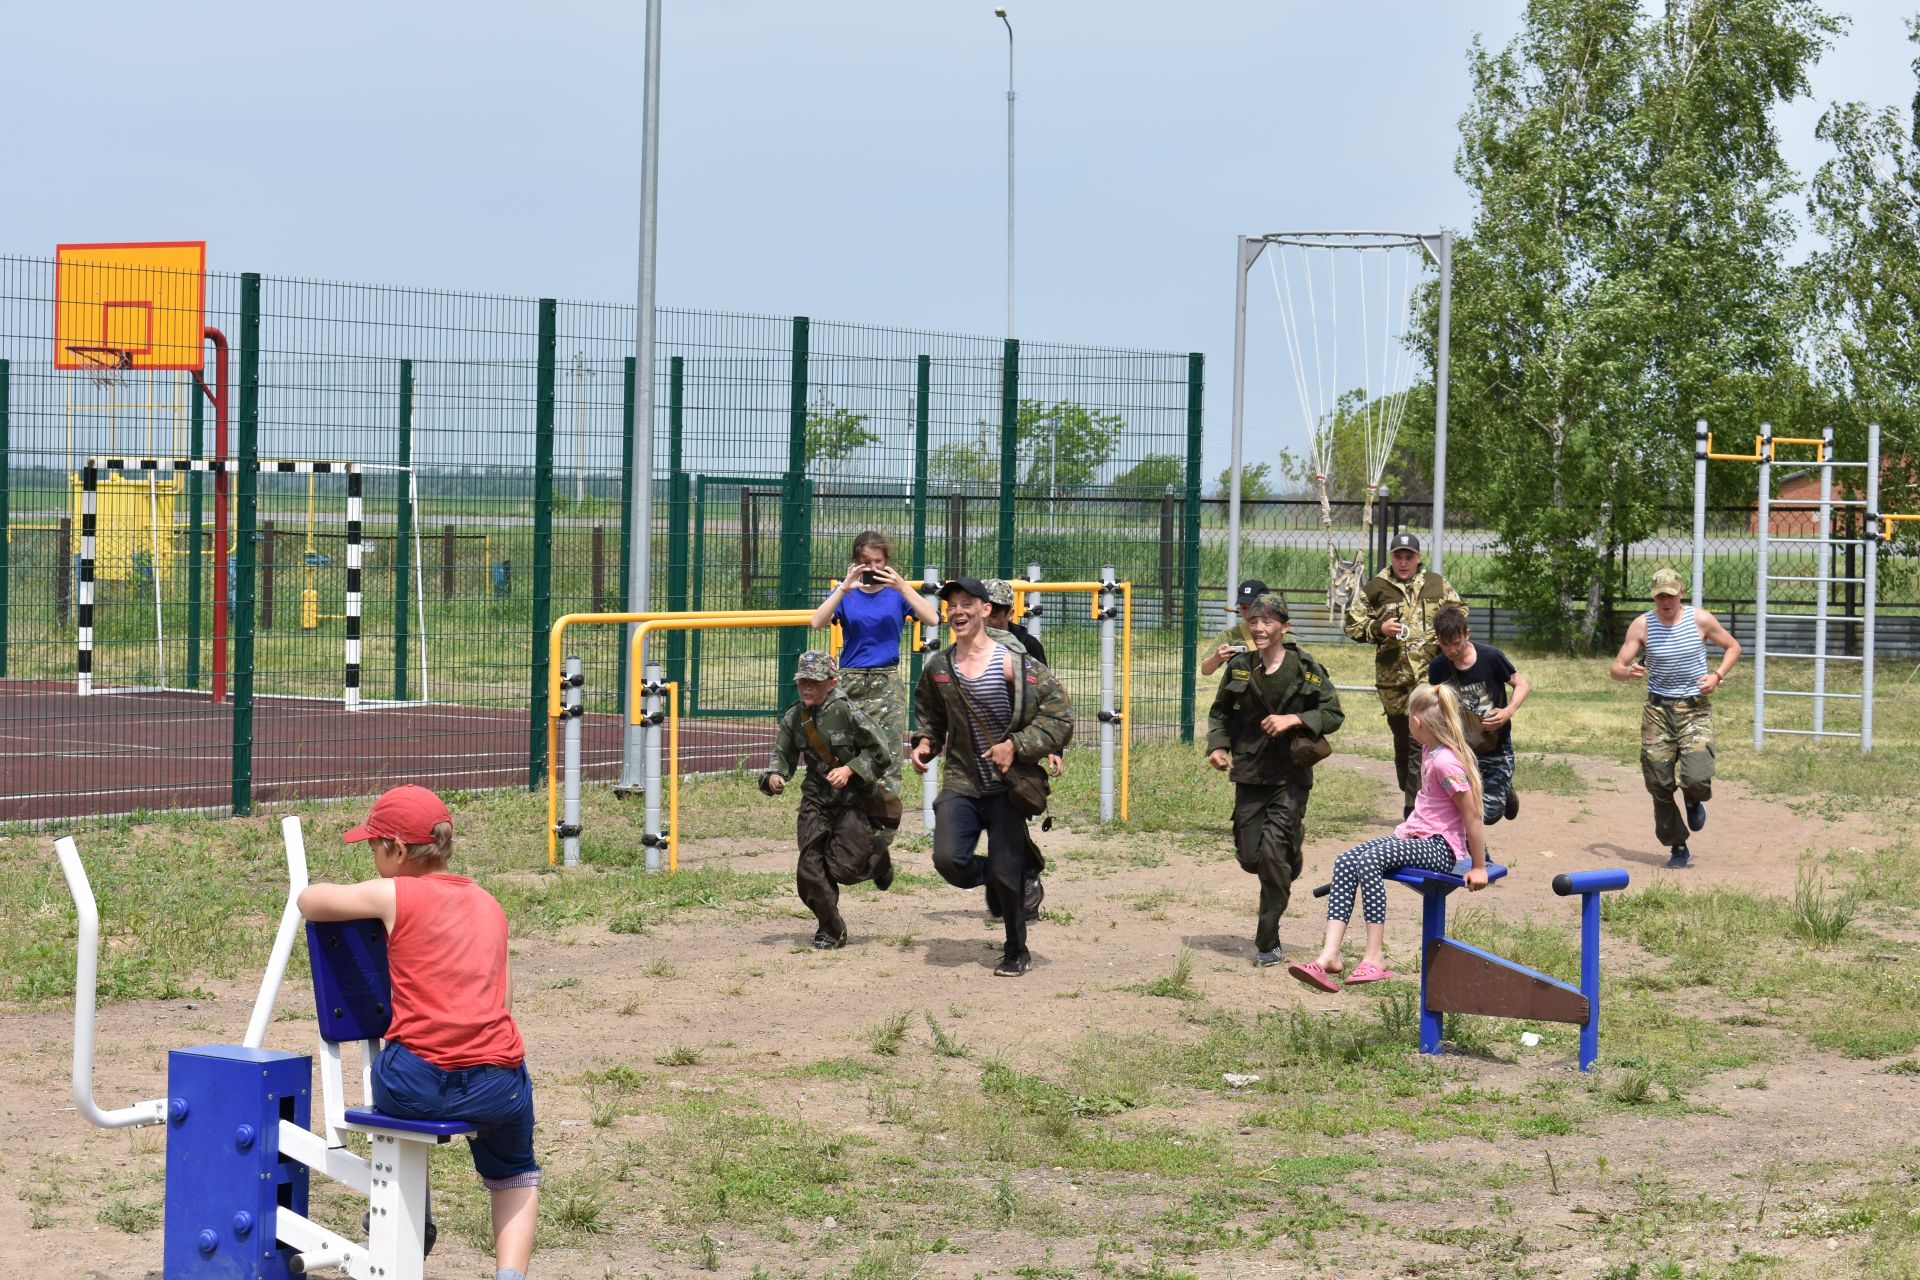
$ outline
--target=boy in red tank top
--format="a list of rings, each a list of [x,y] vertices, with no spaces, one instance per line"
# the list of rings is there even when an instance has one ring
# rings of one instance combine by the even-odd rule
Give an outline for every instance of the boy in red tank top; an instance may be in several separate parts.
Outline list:
[[[533,1099],[520,1033],[512,1017],[507,920],[497,899],[470,879],[447,873],[452,847],[451,815],[433,791],[407,784],[382,794],[364,823],[345,833],[347,842],[367,841],[379,878],[349,885],[313,884],[297,900],[303,916],[316,921],[379,919],[387,929],[393,1012],[384,1046],[371,1071],[375,1106],[394,1116],[471,1121],[480,1131],[468,1140],[476,1169],[490,1194],[498,1280],[524,1280],[535,1235],[540,1170],[532,1149]]]

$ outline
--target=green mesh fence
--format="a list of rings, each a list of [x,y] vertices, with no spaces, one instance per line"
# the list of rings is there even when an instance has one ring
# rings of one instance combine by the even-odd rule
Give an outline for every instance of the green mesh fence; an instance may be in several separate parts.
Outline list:
[[[631,307],[220,274],[205,277],[205,323],[224,334],[230,357],[223,389],[209,344],[204,389],[192,372],[55,367],[52,261],[0,256],[0,497],[8,533],[0,594],[0,694],[8,698],[0,821],[45,821],[164,808],[246,809],[293,796],[362,794],[404,779],[452,788],[527,785],[545,769],[548,629],[559,616],[624,608],[637,477],[652,486],[651,591],[654,609],[812,607],[845,569],[856,532],[885,532],[904,572],[1089,579],[1108,563],[1136,584],[1135,734],[1176,734],[1189,724],[1195,693],[1186,653],[1199,624],[1199,358],[1044,344],[795,319],[674,310],[659,314],[652,466],[629,456],[635,397]],[[671,635],[652,652],[683,689],[688,769],[726,768],[763,755],[804,630]],[[585,660],[589,774],[617,773],[624,660],[618,627],[573,628],[565,647]],[[1097,635],[1084,599],[1049,598],[1042,618],[1048,648],[1079,705],[1095,706]],[[90,457],[124,463],[96,469],[95,556],[82,558],[81,492]],[[82,612],[90,623],[90,696],[79,697]],[[179,468],[220,458],[231,470]]]

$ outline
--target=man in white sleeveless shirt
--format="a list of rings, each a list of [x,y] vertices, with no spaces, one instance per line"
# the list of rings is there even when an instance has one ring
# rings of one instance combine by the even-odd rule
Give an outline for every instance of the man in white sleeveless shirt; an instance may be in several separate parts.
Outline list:
[[[1645,784],[1653,799],[1657,839],[1669,848],[1669,868],[1689,866],[1688,834],[1704,828],[1714,769],[1710,697],[1737,662],[1742,647],[1711,613],[1682,604],[1683,582],[1676,570],[1663,566],[1652,576],[1653,609],[1634,619],[1609,671],[1615,681],[1647,680],[1648,694],[1643,712],[1641,762]],[[1723,650],[1717,669],[1708,671],[1706,643],[1711,643]],[[1677,785],[1687,802],[1684,820],[1673,796]]]

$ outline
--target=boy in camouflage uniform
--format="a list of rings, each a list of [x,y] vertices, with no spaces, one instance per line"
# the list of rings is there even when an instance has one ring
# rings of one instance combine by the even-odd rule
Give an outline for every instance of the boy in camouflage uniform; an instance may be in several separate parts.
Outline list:
[[[888,850],[874,841],[874,825],[869,813],[890,755],[883,731],[837,689],[837,665],[830,653],[811,649],[799,657],[795,682],[800,700],[782,716],[770,766],[760,779],[760,789],[767,795],[780,795],[803,756],[807,767],[797,821],[799,855],[796,871],[797,892],[819,923],[811,945],[817,950],[837,949],[847,942],[847,928],[838,910],[839,886],[872,879],[881,891],[890,887],[894,874]]]
[[[1421,566],[1419,537],[1401,532],[1390,541],[1390,565],[1366,583],[1349,610],[1344,630],[1352,641],[1377,645],[1375,684],[1393,736],[1397,779],[1403,795],[1403,818],[1410,815],[1420,786],[1421,753],[1411,736],[1406,704],[1413,690],[1424,682],[1437,644],[1432,625],[1434,613],[1447,603],[1466,608],[1460,597],[1441,575],[1427,573]]]
[[[1332,678],[1320,664],[1291,640],[1288,610],[1283,597],[1269,591],[1242,608],[1242,617],[1257,648],[1230,657],[1209,714],[1208,759],[1216,769],[1228,770],[1236,791],[1232,819],[1236,857],[1244,870],[1260,879],[1260,901],[1255,938],[1257,966],[1279,964],[1279,921],[1290,900],[1290,886],[1302,871],[1303,821],[1312,784],[1313,738],[1323,738],[1338,729],[1345,719]]]

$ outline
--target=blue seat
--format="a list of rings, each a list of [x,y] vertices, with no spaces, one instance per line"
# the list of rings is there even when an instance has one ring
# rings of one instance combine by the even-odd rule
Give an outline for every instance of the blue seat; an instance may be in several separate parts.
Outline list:
[[[442,1142],[477,1132],[470,1122],[455,1120],[447,1121],[396,1117],[371,1108],[349,1108],[343,1113],[347,1122],[357,1127],[433,1136]]]

